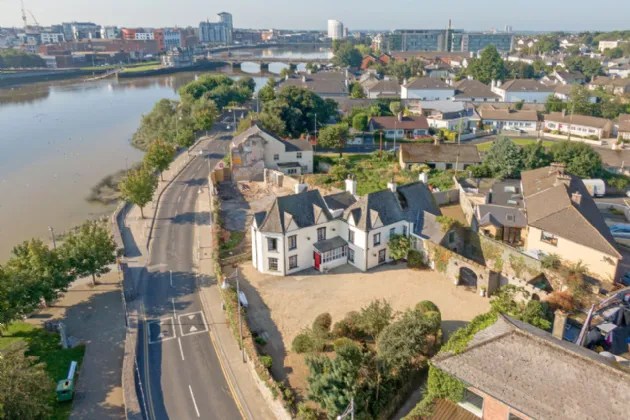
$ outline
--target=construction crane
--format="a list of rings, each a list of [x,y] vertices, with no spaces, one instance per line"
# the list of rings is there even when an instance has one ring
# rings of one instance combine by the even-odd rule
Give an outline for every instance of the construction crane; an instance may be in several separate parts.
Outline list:
[[[40,26],[38,22],[33,13],[29,10],[25,9],[23,0],[21,0],[21,5],[22,19],[24,24],[24,28],[25,30],[29,27],[26,14],[27,10],[30,15],[34,23],[35,23],[35,27],[39,27]]]

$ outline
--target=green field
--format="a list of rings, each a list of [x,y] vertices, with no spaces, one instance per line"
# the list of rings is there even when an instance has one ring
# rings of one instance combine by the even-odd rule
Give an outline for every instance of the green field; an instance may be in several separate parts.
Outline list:
[[[518,146],[526,146],[526,145],[535,143],[538,141],[535,139],[511,139],[512,142]],[[493,142],[487,142],[478,144],[477,145],[478,150],[484,152],[488,151],[492,143]],[[552,146],[554,142],[548,141],[542,141],[543,147],[548,148]]]
[[[149,61],[151,62],[146,62],[130,64],[118,65],[96,66],[83,67],[79,70],[93,71],[104,70],[109,70],[121,67],[123,67],[126,69],[130,68],[145,67],[154,65],[158,65],[161,63],[158,61]]]
[[[8,327],[0,338],[0,351],[16,341],[24,341],[28,346],[27,356],[38,356],[40,361],[46,364],[46,370],[50,378],[54,381],[55,385],[57,381],[66,378],[71,361],[77,361],[80,367],[85,351],[85,346],[81,345],[74,348],[65,350],[60,347],[60,335],[48,332],[41,328],[22,322],[15,322]],[[72,405],[72,401],[58,404],[54,390],[52,388],[50,397],[53,410],[52,416],[49,419],[60,420],[66,420],[69,418]]]
[[[160,64],[151,64],[153,65],[138,66],[136,67],[126,68],[122,71],[125,73],[136,72],[140,72],[154,70],[160,68]]]

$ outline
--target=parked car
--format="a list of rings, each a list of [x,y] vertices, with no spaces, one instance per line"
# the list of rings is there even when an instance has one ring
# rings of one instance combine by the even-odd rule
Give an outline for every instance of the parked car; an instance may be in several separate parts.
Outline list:
[[[613,237],[618,238],[630,238],[630,225],[614,225],[609,227]]]

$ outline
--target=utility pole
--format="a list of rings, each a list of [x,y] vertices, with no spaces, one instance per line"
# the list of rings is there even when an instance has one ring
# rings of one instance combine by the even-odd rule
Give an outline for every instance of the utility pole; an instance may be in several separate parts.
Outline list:
[[[51,232],[51,236],[53,245],[53,247],[55,250],[57,249],[56,244],[54,233],[53,227],[52,226],[48,226],[48,230]]]
[[[379,152],[379,156],[382,156],[383,148],[383,133],[384,132],[380,131],[380,137]]]
[[[317,143],[317,115],[315,112],[314,117],[314,123],[315,139],[315,143]]]
[[[572,119],[574,112],[574,110],[575,102],[573,102],[571,108],[570,119],[568,131],[568,140],[571,141],[572,120]]]

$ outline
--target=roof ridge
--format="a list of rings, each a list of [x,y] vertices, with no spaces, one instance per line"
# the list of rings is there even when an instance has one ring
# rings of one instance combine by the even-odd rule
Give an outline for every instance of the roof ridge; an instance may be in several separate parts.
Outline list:
[[[584,219],[591,228],[597,232],[597,233],[614,252],[617,257],[621,259],[622,255],[619,252],[599,230],[586,218],[582,212],[578,210],[578,209],[571,198],[569,196],[570,204],[570,208],[574,211],[578,213],[580,217]],[[575,191],[579,193],[581,192],[579,191]]]

